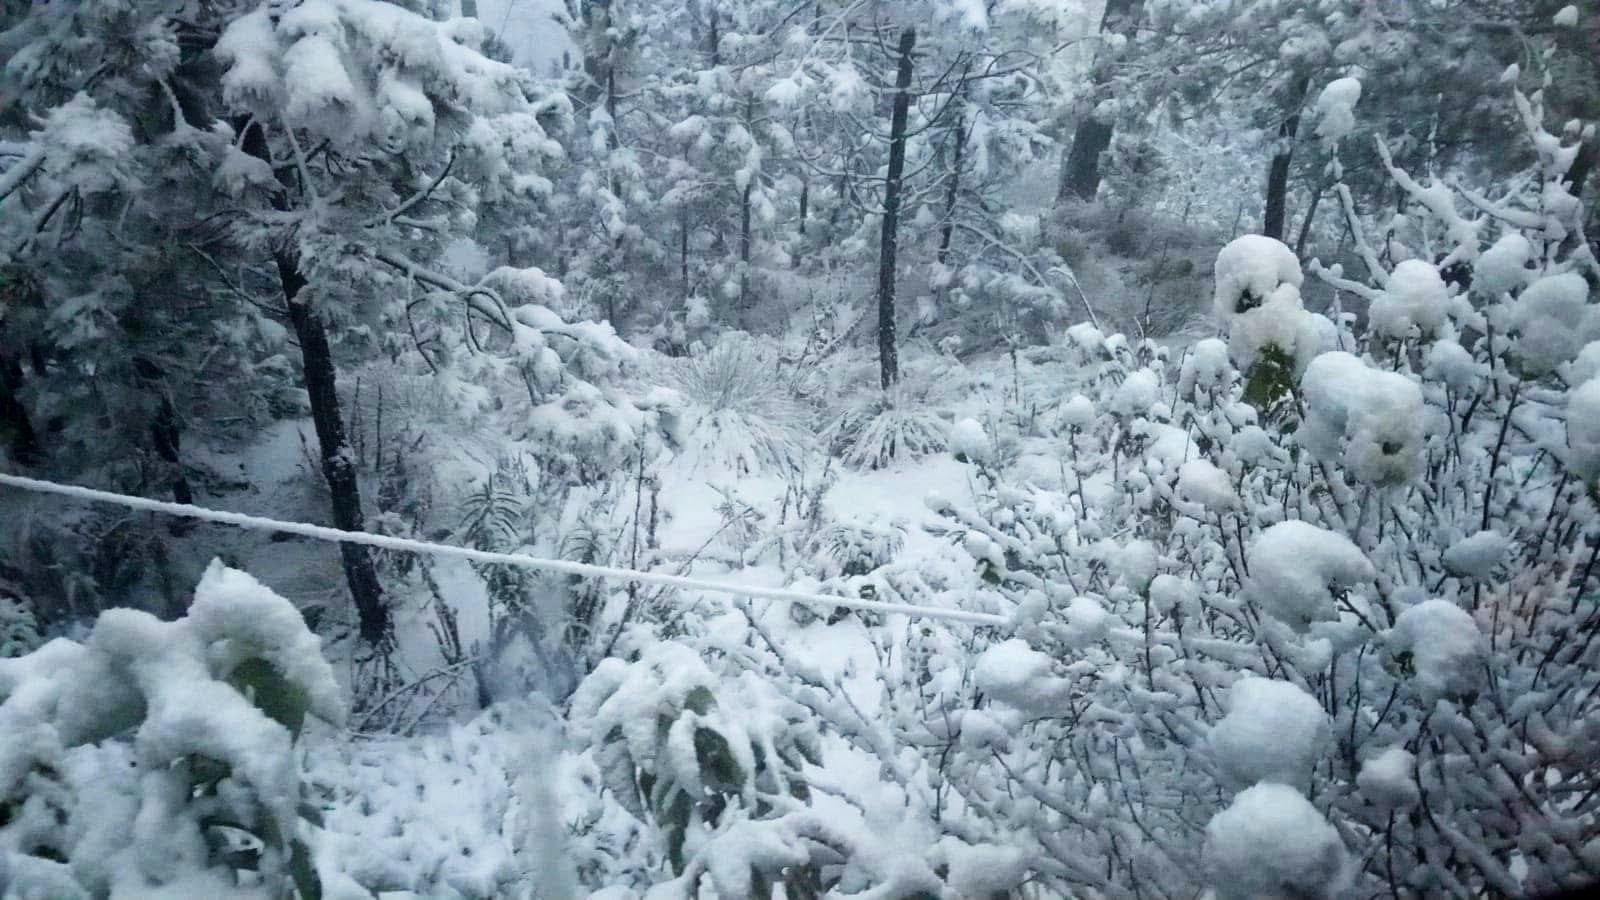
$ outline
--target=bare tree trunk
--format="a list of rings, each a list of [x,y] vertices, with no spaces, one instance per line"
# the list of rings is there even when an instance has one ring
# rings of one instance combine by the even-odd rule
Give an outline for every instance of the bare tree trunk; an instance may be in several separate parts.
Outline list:
[[[756,175],[752,172],[743,189],[741,199],[739,307],[741,321],[747,317],[750,303],[749,294],[749,276],[752,242],[751,197]],[[754,104],[753,94],[747,96],[745,107],[745,127],[753,132]]]
[[[300,269],[298,254],[287,246],[274,252],[273,257],[289,316],[302,355],[303,377],[319,442],[324,477],[329,489],[334,527],[349,531],[363,531],[365,526],[358,480],[337,396],[337,377],[324,321],[301,295],[308,283]],[[340,552],[347,581],[357,612],[361,637],[374,646],[381,646],[390,636],[390,619],[372,558],[365,544],[340,543]],[[249,124],[241,147],[246,154],[270,162],[270,152],[261,125]],[[274,209],[285,213],[290,207],[286,186],[271,200]]]
[[[1300,117],[1300,110],[1310,83],[1309,74],[1301,74],[1294,80],[1288,99],[1290,113],[1279,126],[1279,146],[1270,163],[1267,183],[1262,235],[1282,241],[1285,229],[1287,184]]]
[[[1072,199],[1092,201],[1096,196],[1100,182],[1100,155],[1110,147],[1114,126],[1095,117],[1092,104],[1090,110],[1077,124],[1069,153],[1063,161],[1057,203]],[[1107,0],[1100,28],[1101,35],[1118,34],[1130,38],[1144,7],[1144,0]],[[1107,60],[1097,58],[1091,77],[1091,103],[1096,103],[1111,80],[1112,69]]]
[[[688,257],[689,251],[690,218],[687,202],[680,209],[680,264],[682,287],[682,300],[687,301],[690,296],[690,281]]]
[[[1325,190],[1323,186],[1319,184],[1312,196],[1310,205],[1302,222],[1295,245],[1295,252],[1297,256],[1303,258],[1308,241],[1311,228],[1313,224],[1315,215]]]
[[[291,322],[302,353],[304,381],[321,450],[322,471],[329,488],[334,526],[343,531],[363,531],[365,526],[357,474],[346,436],[336,388],[336,374],[325,325],[320,315],[299,295],[307,283],[298,268],[298,260],[287,250],[274,255]],[[372,645],[379,645],[389,636],[390,627],[389,613],[368,547],[352,543],[339,544],[347,581],[357,610],[361,637]]]
[[[916,38],[915,27],[906,27],[901,34],[898,47],[898,67],[895,94],[892,107],[888,164],[884,195],[884,207],[881,225],[878,283],[878,336],[881,386],[886,389],[895,383],[899,375],[896,340],[896,274],[897,234],[911,84],[913,72],[913,52]]]
[[[21,391],[22,370],[20,365],[0,357],[0,430],[8,432],[12,456],[20,464],[27,466],[36,465],[43,461],[43,453],[27,410],[17,394]]]
[[[961,174],[964,157],[964,146],[968,137],[968,132],[965,126],[964,109],[960,92],[965,85],[964,80],[958,87],[951,105],[956,122],[951,134],[954,146],[951,151],[951,165],[947,181],[944,213],[936,259],[941,266],[946,263],[953,238],[954,218],[959,195]]]

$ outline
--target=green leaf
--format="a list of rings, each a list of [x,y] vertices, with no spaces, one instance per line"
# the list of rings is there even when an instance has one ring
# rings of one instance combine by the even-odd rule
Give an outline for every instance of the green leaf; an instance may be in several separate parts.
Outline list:
[[[715,791],[737,792],[743,788],[745,776],[735,759],[728,742],[724,736],[709,728],[697,727],[694,736],[694,743],[697,761],[701,769],[704,782]]]
[[[685,709],[702,716],[707,714],[716,704],[714,696],[708,688],[701,686],[695,688],[689,692],[685,699],[684,704]]]
[[[261,658],[251,658],[238,665],[228,677],[228,682],[253,702],[264,714],[288,728],[294,738],[299,738],[309,706],[309,699],[303,689],[284,678],[275,666]]]

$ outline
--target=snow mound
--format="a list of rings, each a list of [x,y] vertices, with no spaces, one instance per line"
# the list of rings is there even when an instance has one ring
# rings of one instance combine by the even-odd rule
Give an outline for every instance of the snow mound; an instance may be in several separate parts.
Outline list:
[[[982,463],[988,461],[992,449],[989,438],[981,424],[971,417],[956,422],[950,433],[950,450],[959,460],[975,463]]]
[[[1402,374],[1374,369],[1350,353],[1335,350],[1316,357],[1307,368],[1300,382],[1308,414],[1295,439],[1323,462],[1340,463],[1360,481],[1380,485],[1406,483],[1421,474],[1424,412],[1422,392],[1416,383]]]
[[[1227,809],[1213,817],[1207,826],[1205,857],[1218,900],[1259,900],[1266,897],[1333,898],[1342,896],[1351,877],[1346,850],[1337,833],[1318,810],[1291,787],[1267,782],[1241,792]]]
[[[1318,119],[1316,134],[1329,144],[1335,143],[1349,134],[1354,128],[1356,123],[1354,109],[1360,98],[1362,90],[1361,82],[1352,76],[1331,81],[1319,95],[1315,107]]]
[[[1230,360],[1227,344],[1219,338],[1207,338],[1196,343],[1185,357],[1180,370],[1178,391],[1181,395],[1188,396],[1197,391],[1225,390],[1231,386],[1236,373]]]
[[[1487,643],[1472,616],[1449,601],[1435,599],[1422,602],[1403,611],[1389,635],[1389,648],[1396,654],[1410,653],[1418,692],[1428,701],[1444,698],[1460,698],[1476,693],[1484,684]]]
[[[1572,472],[1591,482],[1600,479],[1600,378],[1593,378],[1569,390],[1568,395],[1566,421],[1568,452],[1568,466]]]
[[[1499,301],[1508,293],[1515,293],[1528,284],[1532,276],[1527,267],[1533,258],[1534,249],[1530,241],[1519,232],[1508,232],[1481,254],[1474,267],[1472,291],[1492,301]]]
[[[1517,337],[1516,352],[1525,373],[1536,376],[1549,373],[1576,357],[1583,346],[1583,327],[1587,309],[1588,286],[1583,277],[1575,272],[1542,277],[1524,291],[1512,308],[1511,327]]]
[[[1115,414],[1127,418],[1147,416],[1160,400],[1160,380],[1156,373],[1148,369],[1141,369],[1129,374],[1112,396],[1111,409]]]
[[[1290,520],[1273,525],[1259,534],[1250,542],[1247,553],[1250,575],[1244,587],[1245,596],[1257,603],[1270,615],[1300,632],[1314,622],[1338,620],[1333,591],[1337,587],[1347,587],[1375,577],[1375,569],[1358,547],[1346,537],[1299,520]]]
[[[1383,337],[1397,340],[1418,337],[1427,337],[1436,333],[1445,321],[1448,304],[1448,290],[1436,267],[1422,260],[1404,260],[1395,267],[1383,294],[1370,305],[1369,318],[1373,330]]]
[[[1024,712],[1042,716],[1058,712],[1067,695],[1067,682],[1053,675],[1051,657],[1032,649],[1025,641],[1013,638],[990,647],[979,657],[974,670],[975,681],[979,689],[996,701]]]
[[[1184,499],[1201,504],[1209,511],[1220,512],[1238,508],[1240,501],[1231,481],[1227,474],[1207,460],[1192,460],[1180,466],[1177,484],[1178,495]]]
[[[1214,309],[1219,318],[1226,319],[1261,304],[1282,285],[1293,286],[1296,296],[1304,278],[1298,261],[1292,250],[1278,240],[1260,235],[1244,235],[1230,242],[1219,251],[1215,265]]]
[[[1446,549],[1443,555],[1443,561],[1447,571],[1459,577],[1484,578],[1490,576],[1498,565],[1503,562],[1511,545],[1509,537],[1493,530],[1483,530],[1456,542]]]
[[[1386,810],[1406,809],[1416,805],[1420,796],[1419,788],[1413,776],[1414,755],[1402,747],[1393,746],[1364,762],[1357,777],[1357,785],[1363,796],[1376,805]]]
[[[1062,427],[1077,430],[1085,430],[1092,426],[1096,415],[1093,403],[1085,396],[1078,394],[1069,399],[1060,409],[1058,416],[1058,421]]]
[[[1327,714],[1313,697],[1289,682],[1250,676],[1237,681],[1231,689],[1229,712],[1211,728],[1210,745],[1217,761],[1219,776],[1227,787],[1238,790],[1260,782],[1274,782],[1296,786],[1302,790],[1309,788],[1312,770],[1328,744],[1331,726]]]

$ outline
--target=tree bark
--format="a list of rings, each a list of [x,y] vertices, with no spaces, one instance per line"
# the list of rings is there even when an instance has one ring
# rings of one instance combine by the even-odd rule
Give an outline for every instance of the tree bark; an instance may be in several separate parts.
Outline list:
[[[1296,76],[1287,102],[1292,110],[1279,126],[1279,146],[1270,163],[1267,183],[1262,234],[1281,241],[1284,237],[1288,178],[1293,156],[1294,143],[1298,130],[1301,108],[1310,84],[1309,73]]]
[[[742,191],[741,203],[740,261],[739,276],[739,314],[741,321],[746,317],[749,307],[749,277],[752,243],[752,222],[751,197],[756,175],[752,171]],[[753,132],[754,106],[753,93],[747,96],[745,107],[745,126]]]
[[[324,478],[329,488],[334,526],[340,530],[363,531],[365,525],[358,480],[337,396],[337,377],[324,321],[301,295],[308,283],[299,266],[298,254],[288,246],[274,252],[273,257],[292,327],[302,352],[303,377],[319,442]],[[389,613],[370,553],[365,545],[341,542],[340,549],[344,572],[357,611],[360,636],[375,647],[385,645],[391,634]],[[268,162],[271,154],[261,125],[252,123],[245,126],[242,148],[245,153]],[[270,200],[275,210],[286,213],[291,207],[286,186]]]
[[[1063,163],[1057,203],[1072,199],[1091,201],[1096,197],[1100,183],[1100,156],[1110,145],[1114,126],[1095,117],[1092,107],[1077,125],[1069,152]],[[1143,9],[1144,0],[1107,0],[1100,28],[1100,34],[1117,34],[1130,39]],[[1097,58],[1091,78],[1091,99],[1098,102],[1099,96],[1111,80],[1112,70],[1107,61]]]
[[[298,267],[298,261],[290,251],[279,251],[274,257],[292,326],[301,349],[305,384],[320,446],[323,472],[330,494],[334,527],[344,531],[363,531],[365,526],[358,480],[347,438],[337,395],[336,374],[325,324],[319,314],[300,295],[307,282]],[[357,610],[361,637],[375,646],[382,643],[390,633],[389,613],[368,547],[352,543],[340,543],[340,551],[349,587]]]
[[[43,461],[42,450],[27,410],[18,395],[21,388],[22,374],[21,366],[0,356],[0,430],[8,431],[12,456],[20,464],[26,466],[36,465]]]
[[[902,30],[898,47],[898,67],[891,119],[889,153],[880,240],[880,257],[878,277],[878,334],[881,386],[886,389],[893,385],[899,377],[896,338],[896,275],[897,235],[902,178],[904,169],[906,136],[916,35],[914,26]]]

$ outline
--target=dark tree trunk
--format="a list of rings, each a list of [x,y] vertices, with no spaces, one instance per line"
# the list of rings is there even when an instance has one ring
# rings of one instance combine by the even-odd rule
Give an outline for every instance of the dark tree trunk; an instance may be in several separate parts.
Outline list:
[[[1314,222],[1314,218],[1325,190],[1320,184],[1312,196],[1309,207],[1301,224],[1295,246],[1295,254],[1303,259],[1305,253],[1310,231]]]
[[[306,282],[293,255],[286,251],[274,255],[293,330],[302,352],[305,385],[320,446],[323,471],[330,493],[334,528],[361,532],[365,526],[357,474],[350,452],[336,389],[336,372],[322,316],[299,296]],[[340,543],[341,556],[359,620],[360,633],[365,641],[377,646],[387,638],[390,629],[389,614],[368,548],[360,544]]]
[[[803,238],[806,233],[806,222],[809,210],[809,178],[803,178],[799,200],[798,233]]]
[[[1288,106],[1292,110],[1279,126],[1279,146],[1270,163],[1267,183],[1262,235],[1282,241],[1284,236],[1286,213],[1286,199],[1289,173],[1293,157],[1294,142],[1298,131],[1300,111],[1310,83],[1309,73],[1296,76],[1288,98]]]
[[[741,319],[745,317],[750,306],[749,289],[749,276],[752,242],[751,198],[755,176],[753,171],[742,192],[741,201],[739,306]],[[753,132],[754,104],[753,94],[747,97],[745,108],[746,127]]]
[[[899,379],[896,339],[896,275],[897,233],[911,84],[913,72],[913,52],[916,36],[914,27],[906,27],[901,34],[898,47],[898,67],[891,119],[889,153],[881,227],[878,281],[878,336],[881,386],[886,389]]]
[[[299,257],[291,248],[276,250],[274,260],[292,327],[302,352],[303,377],[321,450],[323,472],[330,494],[334,527],[349,531],[363,531],[365,525],[358,480],[337,396],[336,372],[324,322],[319,314],[300,296],[307,282],[299,266]],[[364,544],[340,543],[343,566],[357,613],[361,637],[375,647],[386,643],[390,635],[390,619],[371,555]],[[270,160],[270,151],[260,124],[240,124],[245,129],[242,147],[245,153],[262,160]],[[287,186],[272,199],[272,206],[281,213],[290,209]]]
[[[687,204],[680,208],[680,270],[682,285],[682,297],[685,302],[690,298],[690,279],[688,258],[689,249],[690,216]]]
[[[944,215],[936,257],[937,262],[942,266],[946,263],[953,239],[954,220],[959,193],[961,173],[964,157],[964,146],[968,136],[964,120],[964,110],[960,105],[952,104],[956,106],[953,111],[957,118],[956,125],[952,132],[953,144],[951,166],[946,187]],[[961,99],[957,93],[957,102]]]
[[[741,315],[749,308],[749,271],[751,251],[751,195],[754,181],[747,183],[742,193],[741,208],[739,303]]]
[[[22,370],[19,364],[0,357],[0,430],[8,433],[12,457],[20,464],[27,466],[36,465],[43,461],[42,449],[27,410],[18,395],[21,389]]]
[[[1057,203],[1072,199],[1091,201],[1096,197],[1101,180],[1100,155],[1110,147],[1114,126],[1095,117],[1091,109],[1077,124],[1069,152],[1063,163]],[[1118,34],[1131,38],[1143,8],[1144,0],[1107,0],[1100,28],[1100,34]],[[1097,103],[1105,88],[1111,82],[1112,69],[1106,60],[1097,59],[1091,78],[1091,101]]]

